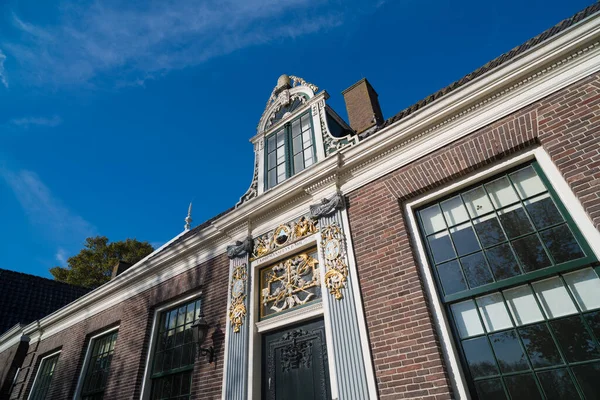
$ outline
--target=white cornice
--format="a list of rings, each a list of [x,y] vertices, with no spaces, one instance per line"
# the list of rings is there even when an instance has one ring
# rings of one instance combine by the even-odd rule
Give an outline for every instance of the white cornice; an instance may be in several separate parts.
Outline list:
[[[600,54],[597,43],[600,33],[600,15],[594,15],[508,62],[382,130],[367,140],[333,155],[226,214],[201,231],[181,242],[164,249],[182,236],[184,232],[120,276],[52,314],[23,328],[23,332],[34,340],[42,334],[46,337],[129,298],[224,252],[231,239],[226,233],[243,234],[238,226],[272,214],[278,210],[292,208],[299,202],[305,203],[308,195],[323,185],[338,181],[342,191],[346,193],[364,185],[428,153],[518,110],[591,74],[600,70]],[[12,335],[0,335],[0,352],[20,336],[17,329]],[[307,106],[327,95],[321,92],[308,102]]]

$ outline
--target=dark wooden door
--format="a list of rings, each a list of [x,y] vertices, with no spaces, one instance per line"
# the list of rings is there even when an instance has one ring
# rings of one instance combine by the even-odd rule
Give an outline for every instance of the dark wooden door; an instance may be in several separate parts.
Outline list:
[[[320,319],[263,335],[263,344],[262,359],[263,373],[262,398],[266,400],[330,400],[329,377],[324,322]]]

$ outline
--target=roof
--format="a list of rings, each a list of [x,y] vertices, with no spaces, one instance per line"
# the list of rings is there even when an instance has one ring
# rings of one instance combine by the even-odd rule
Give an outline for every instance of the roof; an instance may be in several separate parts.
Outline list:
[[[89,292],[91,289],[80,287],[33,275],[8,270],[0,269],[0,335],[18,323],[26,325],[51,313]]]
[[[481,67],[449,85],[425,98],[411,106],[399,112],[384,122],[378,129],[386,127],[408,116],[416,111],[485,74],[497,68],[532,48],[556,35],[586,18],[600,11],[600,3],[594,3],[571,17],[564,20],[549,29],[520,45],[490,61]]]

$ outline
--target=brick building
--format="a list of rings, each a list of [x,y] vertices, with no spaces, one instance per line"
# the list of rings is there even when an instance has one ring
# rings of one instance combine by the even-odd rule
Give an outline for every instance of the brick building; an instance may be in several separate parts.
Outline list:
[[[394,399],[399,398],[456,399],[596,399],[600,390],[600,285],[598,259],[600,252],[600,7],[597,3],[385,121],[374,88],[364,79],[344,91],[350,126],[327,105],[328,93],[298,77],[282,75],[273,90],[254,136],[255,165],[252,184],[236,206],[193,229],[189,229],[106,284],[60,310],[23,327],[17,326],[0,337],[0,366],[11,361],[19,348],[25,353],[18,374],[1,376],[13,383],[9,398],[22,399]]]

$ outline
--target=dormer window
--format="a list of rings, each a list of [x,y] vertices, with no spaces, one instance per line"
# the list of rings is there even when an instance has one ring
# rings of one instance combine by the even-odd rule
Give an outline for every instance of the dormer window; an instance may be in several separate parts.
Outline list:
[[[313,164],[316,159],[316,155],[314,145],[313,130],[310,112],[306,113],[286,124],[274,133],[266,138],[266,147],[265,151],[266,159],[266,185],[267,189],[271,188],[303,170]]]

